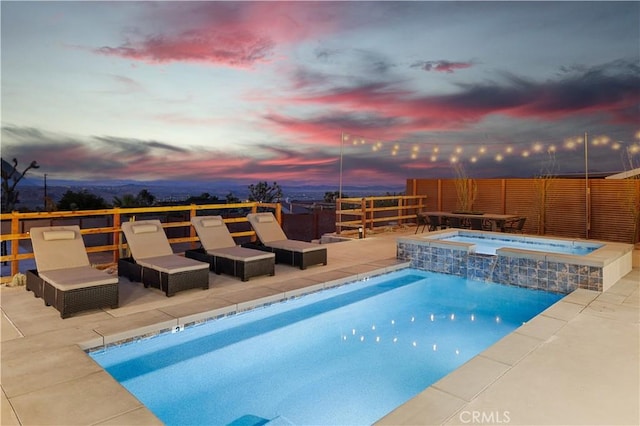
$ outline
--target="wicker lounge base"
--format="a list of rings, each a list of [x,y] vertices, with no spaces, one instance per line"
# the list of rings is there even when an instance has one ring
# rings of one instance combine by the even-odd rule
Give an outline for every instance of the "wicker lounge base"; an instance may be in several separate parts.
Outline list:
[[[209,269],[201,269],[170,274],[139,265],[131,258],[123,258],[118,260],[118,275],[126,277],[131,281],[142,282],[145,287],[150,287],[159,289],[165,293],[167,297],[171,297],[177,292],[190,289],[201,288],[205,290],[209,288]]]
[[[61,318],[66,318],[75,313],[94,309],[109,308],[114,309],[118,307],[118,283],[92,286],[63,291],[41,278],[36,270],[31,270],[27,271],[27,277],[26,290],[34,292],[35,296],[43,298],[44,302],[47,306],[54,306],[60,313]]]
[[[209,263],[210,265],[210,270],[218,274],[225,274],[237,277],[243,281],[247,281],[252,277],[266,275],[274,276],[275,272],[275,263],[273,258],[250,260],[240,260],[230,259],[225,257],[217,256],[206,253],[204,248],[189,250],[185,251],[185,257]]]
[[[276,263],[281,264],[286,264],[299,267],[303,270],[309,266],[318,264],[327,265],[327,251],[325,247],[319,248],[315,250],[303,251],[296,251],[262,245],[263,244],[251,243],[246,243],[241,246],[245,247],[270,252],[275,253],[276,257]]]

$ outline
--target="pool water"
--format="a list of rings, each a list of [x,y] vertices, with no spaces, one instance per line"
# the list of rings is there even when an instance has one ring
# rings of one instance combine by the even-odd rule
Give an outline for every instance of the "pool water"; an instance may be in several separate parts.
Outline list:
[[[574,243],[550,242],[545,242],[533,240],[521,240],[498,238],[488,238],[477,236],[452,235],[441,238],[444,241],[450,241],[476,244],[476,253],[489,254],[495,255],[497,249],[508,247],[551,253],[555,253],[579,255],[585,255],[590,253],[602,246],[599,244],[592,244],[578,245]]]
[[[222,424],[246,425],[279,424],[371,424],[414,396],[524,323],[561,298],[558,294],[463,279],[454,276],[409,269],[391,273],[190,327],[178,333],[167,333],[148,339],[89,353],[94,359],[167,425]]]

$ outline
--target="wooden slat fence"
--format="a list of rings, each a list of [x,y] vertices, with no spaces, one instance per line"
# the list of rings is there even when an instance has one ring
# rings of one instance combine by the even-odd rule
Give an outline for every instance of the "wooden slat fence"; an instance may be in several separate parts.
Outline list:
[[[474,179],[477,191],[471,210],[500,214],[514,214],[528,217],[523,231],[528,234],[551,235],[572,238],[585,238],[630,243],[640,242],[640,179],[613,180],[595,179],[588,179],[588,190],[584,179],[541,178],[539,179]],[[407,179],[406,195],[427,195],[429,210],[451,211],[459,209],[456,187],[456,179]]]

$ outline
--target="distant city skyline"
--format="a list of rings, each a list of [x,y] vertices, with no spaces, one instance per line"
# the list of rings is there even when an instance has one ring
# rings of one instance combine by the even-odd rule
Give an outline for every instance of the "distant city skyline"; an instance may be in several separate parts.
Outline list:
[[[18,158],[20,170],[34,159],[41,167],[28,173],[30,179],[50,178],[83,181],[230,181],[252,183],[265,180],[285,185],[334,185],[337,190],[341,161],[344,185],[403,185],[407,178],[456,177],[452,164],[461,163],[469,177],[529,177],[550,171],[561,175],[584,174],[586,158],[591,172],[624,171],[626,153],[640,159],[640,2],[481,2],[40,2],[1,1],[2,83],[2,158]],[[589,142],[587,157],[584,147],[585,133]]]

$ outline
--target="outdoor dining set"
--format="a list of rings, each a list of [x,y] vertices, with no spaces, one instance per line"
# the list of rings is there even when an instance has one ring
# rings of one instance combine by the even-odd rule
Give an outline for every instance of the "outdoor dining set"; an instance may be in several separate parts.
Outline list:
[[[433,231],[450,228],[458,228],[499,232],[522,233],[524,225],[526,221],[526,217],[515,215],[495,214],[476,212],[462,212],[426,211],[417,213],[416,218],[417,225],[415,233],[422,227],[422,233],[426,229]]]

